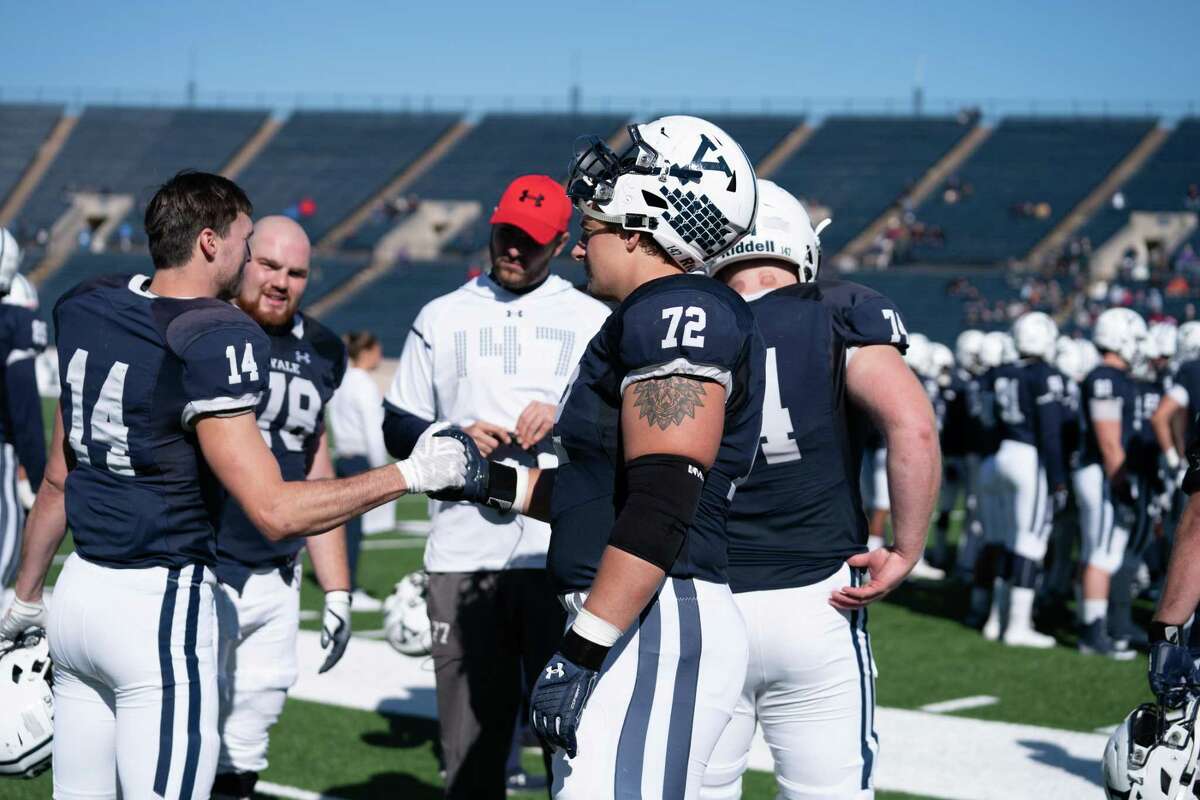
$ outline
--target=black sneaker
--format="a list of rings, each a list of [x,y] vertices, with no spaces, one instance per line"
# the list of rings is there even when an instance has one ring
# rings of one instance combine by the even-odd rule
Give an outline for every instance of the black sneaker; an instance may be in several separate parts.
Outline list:
[[[1105,621],[1101,619],[1095,621],[1083,629],[1079,642],[1079,651],[1084,654],[1104,656],[1115,660],[1122,661],[1133,660],[1136,656],[1136,652],[1131,649],[1118,649],[1109,637],[1105,628]]]
[[[530,774],[522,769],[509,774],[506,782],[507,794],[512,795],[521,792],[534,792],[546,790],[548,783],[546,776]]]

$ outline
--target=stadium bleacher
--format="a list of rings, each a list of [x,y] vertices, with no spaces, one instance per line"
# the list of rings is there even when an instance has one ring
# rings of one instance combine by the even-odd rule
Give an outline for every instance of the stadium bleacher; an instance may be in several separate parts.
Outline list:
[[[999,270],[976,270],[968,271],[924,270],[907,268],[902,270],[861,271],[845,275],[845,279],[868,286],[887,296],[902,310],[909,331],[922,333],[932,340],[953,346],[956,337],[964,328],[965,307],[969,301],[967,297],[953,294],[951,290],[956,281],[964,278],[989,300],[1011,299],[1017,297],[1018,289],[1011,284],[1009,276]]]
[[[1181,120],[1161,147],[1135,175],[1120,188],[1125,204],[1122,210],[1115,209],[1111,204],[1105,204],[1079,234],[1088,237],[1094,247],[1100,245],[1124,226],[1132,211],[1186,211],[1185,201],[1188,184],[1200,184],[1200,118],[1193,117]]]
[[[26,229],[50,228],[70,204],[65,193],[73,189],[134,194],[135,198],[133,216],[139,216],[152,193],[169,176],[185,168],[218,171],[266,120],[266,111],[249,111],[115,107],[87,107],[68,140],[17,218]],[[140,234],[141,225],[133,225]]]
[[[917,209],[917,217],[927,225],[941,228],[945,244],[917,244],[912,251],[915,262],[950,264],[991,264],[1022,257],[1067,214],[1150,132],[1156,121],[1148,118],[1010,118],[1003,120],[958,172],[958,179],[973,191],[952,204],[945,203],[942,193],[936,192]]]
[[[822,249],[828,256],[836,253],[860,231],[878,217],[969,131],[972,127],[953,118],[935,117],[866,117],[834,116],[826,119],[807,142],[773,174],[773,180],[806,202],[831,209],[833,224],[822,233]]]
[[[315,243],[407,167],[459,119],[455,114],[300,111],[293,114],[270,142],[238,178],[260,215],[287,212],[297,217]],[[312,213],[301,213],[300,204],[307,200],[313,203]]]
[[[33,104],[2,104],[0,108],[0,168],[0,204],[7,198],[35,157],[39,149],[63,113],[62,106]]]
[[[411,187],[410,192],[421,199],[473,201],[479,202],[482,208],[480,219],[457,238],[454,247],[464,253],[485,247],[488,240],[488,220],[491,210],[505,187],[515,176],[531,173],[544,173],[556,178],[565,178],[575,137],[592,134],[607,138],[615,134],[628,117],[621,114],[527,114],[505,113],[487,115],[443,158]],[[370,248],[391,227],[383,222],[363,229],[354,238],[354,247]]]

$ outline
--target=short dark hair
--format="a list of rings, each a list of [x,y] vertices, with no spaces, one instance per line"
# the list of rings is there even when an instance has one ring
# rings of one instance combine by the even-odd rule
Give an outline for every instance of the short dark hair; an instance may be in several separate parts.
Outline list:
[[[178,173],[158,189],[146,208],[144,223],[151,256],[156,270],[184,265],[191,257],[197,237],[206,227],[216,231],[218,235],[225,236],[239,212],[252,217],[253,207],[243,190],[232,181],[220,175],[190,170],[185,170]]]
[[[365,330],[359,331],[351,331],[345,335],[345,339],[349,356],[352,360],[357,359],[362,353],[375,347],[378,342],[377,338],[372,332]]]

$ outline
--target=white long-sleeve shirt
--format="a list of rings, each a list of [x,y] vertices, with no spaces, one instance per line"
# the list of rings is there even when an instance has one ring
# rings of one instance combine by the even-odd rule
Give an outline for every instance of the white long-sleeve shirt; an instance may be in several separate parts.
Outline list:
[[[569,282],[552,274],[541,286],[525,294],[513,294],[484,275],[427,304],[415,319],[386,400],[388,406],[423,418],[465,427],[481,420],[515,430],[517,419],[531,401],[557,404],[581,355],[610,312],[605,305],[573,288]],[[432,572],[467,572],[522,568],[544,568],[549,541],[549,525],[534,519],[471,504],[431,501],[432,529],[425,553],[425,568]],[[515,464],[544,467],[558,466],[548,434],[531,453],[513,445],[499,447],[489,458]]]
[[[366,371],[350,365],[341,385],[328,405],[328,423],[334,438],[334,446],[339,457],[366,456],[372,468],[381,466],[391,461],[386,450],[382,431],[383,417],[382,398],[374,381]]]

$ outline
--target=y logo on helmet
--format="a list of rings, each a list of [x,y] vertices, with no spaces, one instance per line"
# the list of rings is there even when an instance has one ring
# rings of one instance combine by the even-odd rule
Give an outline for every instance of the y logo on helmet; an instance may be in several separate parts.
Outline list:
[[[565,672],[562,662],[556,662],[546,668],[546,679],[561,678],[565,677]]]
[[[669,171],[670,175],[679,179],[681,183],[686,186],[689,182],[699,182],[703,176],[703,171],[719,171],[731,179],[727,191],[736,191],[736,176],[731,170],[723,156],[718,156],[716,161],[703,161],[704,156],[710,151],[716,151],[716,146],[705,134],[701,134],[700,143],[696,152],[688,165],[672,165]]]

